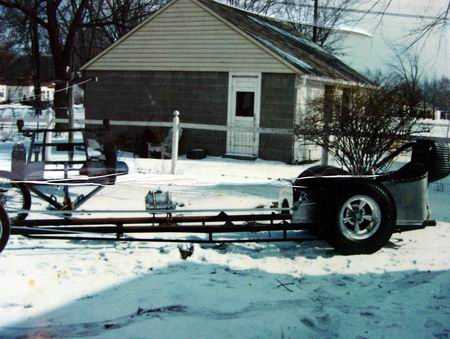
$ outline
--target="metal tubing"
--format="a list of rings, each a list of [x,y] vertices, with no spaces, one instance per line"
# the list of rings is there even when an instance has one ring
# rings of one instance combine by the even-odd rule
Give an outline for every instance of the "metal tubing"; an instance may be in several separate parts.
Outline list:
[[[315,240],[318,238],[310,234],[306,235],[302,235],[302,237],[278,238],[268,238],[260,239],[256,238],[240,239],[220,239],[218,238],[211,241],[206,239],[174,239],[152,238],[123,238],[119,239],[113,238],[91,237],[82,237],[60,236],[26,236],[29,238],[36,239],[59,240],[85,240],[94,241],[117,242],[143,242],[166,243],[190,243],[203,244],[226,243],[258,243],[263,242],[268,243],[273,242],[277,242],[298,241],[296,242],[311,240]]]
[[[87,194],[78,199],[77,198],[73,204],[73,209],[77,209],[86,202],[90,199],[96,194],[103,189],[104,189],[104,186],[96,186],[92,191]]]
[[[58,210],[61,210],[65,207],[58,202],[54,200],[49,196],[42,192],[36,187],[38,185],[35,185],[25,184],[28,189],[35,194],[41,199],[45,201]]]
[[[234,215],[221,214],[213,216],[175,216],[153,217],[142,217],[94,218],[88,218],[52,219],[34,219],[18,220],[14,222],[13,226],[59,226],[82,225],[114,225],[121,224],[125,225],[134,224],[150,224],[154,223],[158,224],[177,223],[190,223],[213,222],[230,222],[239,221],[243,222],[258,221],[278,221],[289,220],[293,217],[289,214],[262,214],[258,215],[254,214],[242,215]]]
[[[268,231],[283,231],[285,236],[287,236],[287,231],[301,230],[310,228],[311,224],[260,224],[248,225],[244,224],[238,225],[176,225],[174,224],[158,226],[126,226],[120,225],[119,227],[113,226],[90,226],[78,227],[74,226],[60,227],[27,227],[13,226],[11,229],[11,235],[48,234],[86,233],[110,234],[143,233],[206,233],[210,234],[217,233],[261,232]]]
[[[72,214],[79,214],[77,215],[86,214],[101,214],[105,213],[110,214],[163,214],[176,213],[180,214],[201,213],[219,213],[221,212],[228,213],[247,212],[245,213],[253,212],[257,212],[259,215],[262,212],[278,212],[282,213],[289,214],[290,210],[289,208],[240,208],[242,209],[236,208],[238,209],[188,209],[156,210],[76,210],[72,211]],[[61,215],[66,213],[61,211],[39,210],[33,210],[32,213],[39,213],[53,215]],[[30,210],[19,210],[16,212],[26,212],[30,212]],[[62,185],[54,185],[57,186],[64,186]]]

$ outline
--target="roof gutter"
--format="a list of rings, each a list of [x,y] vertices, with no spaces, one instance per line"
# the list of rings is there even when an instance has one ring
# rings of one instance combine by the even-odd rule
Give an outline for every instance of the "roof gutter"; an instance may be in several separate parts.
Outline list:
[[[306,75],[300,75],[299,78],[306,81],[314,81],[321,82],[326,84],[333,85],[341,87],[359,87],[371,89],[375,89],[379,87],[373,85],[361,83],[359,82],[342,80],[325,77]]]

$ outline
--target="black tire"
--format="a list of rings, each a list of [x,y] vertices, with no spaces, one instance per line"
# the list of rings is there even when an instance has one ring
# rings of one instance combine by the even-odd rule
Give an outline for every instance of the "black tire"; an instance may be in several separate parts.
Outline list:
[[[0,189],[8,190],[9,191],[13,190],[18,194],[20,201],[18,202],[21,206],[21,209],[26,210],[30,210],[31,206],[31,195],[29,189],[23,184],[17,183],[19,184],[1,184]],[[17,214],[11,212],[10,214],[9,212],[11,223],[13,223],[16,221],[20,221],[25,220],[28,215],[28,212],[17,213]],[[1,202],[5,210],[8,210],[8,205]]]
[[[300,174],[294,184],[296,186],[300,186],[301,181],[300,178],[311,177],[329,176],[342,175],[348,175],[349,173],[342,169],[337,167],[331,166],[316,165],[308,168]],[[298,200],[300,195],[300,191],[298,188],[294,187],[293,192],[294,201]]]
[[[10,233],[10,226],[8,216],[6,212],[2,206],[0,204],[0,254],[6,246],[7,243],[9,239]]]
[[[450,174],[450,154],[449,145],[446,143],[423,139],[421,140],[417,140],[413,146],[413,150],[412,154],[411,163],[418,163],[424,165],[428,173],[428,182],[431,183],[446,177]]]
[[[202,149],[191,149],[193,150],[189,150],[186,154],[186,158],[188,159],[192,159],[199,160],[206,158],[207,154],[206,150]]]
[[[437,181],[446,177],[450,174],[450,153],[448,144],[444,143],[434,142],[432,147],[431,154],[432,163],[428,164],[429,172],[429,179],[428,177],[429,182],[433,182]]]
[[[382,248],[390,239],[396,221],[395,204],[390,195],[379,185],[367,183],[348,187],[344,190],[339,190],[339,192],[345,192],[337,201],[329,216],[328,220],[327,241],[340,253],[345,255],[356,254],[370,254],[375,252]],[[352,231],[351,224],[356,225]],[[372,214],[372,219],[364,219],[370,217]],[[371,214],[367,211],[373,211]]]

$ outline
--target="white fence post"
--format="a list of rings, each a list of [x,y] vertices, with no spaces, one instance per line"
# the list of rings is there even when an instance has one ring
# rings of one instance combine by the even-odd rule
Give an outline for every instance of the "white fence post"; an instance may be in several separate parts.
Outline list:
[[[434,114],[434,120],[441,120],[441,112],[440,110],[436,110]]]
[[[171,173],[174,174],[176,173],[176,165],[178,158],[179,133],[180,127],[180,120],[179,115],[180,115],[179,111],[174,111],[173,116],[172,138],[172,160]]]

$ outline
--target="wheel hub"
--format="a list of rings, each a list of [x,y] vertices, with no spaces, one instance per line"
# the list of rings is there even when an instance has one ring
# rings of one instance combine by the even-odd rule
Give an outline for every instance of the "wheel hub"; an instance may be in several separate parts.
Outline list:
[[[380,227],[381,221],[381,211],[377,202],[371,197],[363,195],[356,195],[349,198],[342,206],[339,215],[339,226],[342,232],[342,234],[350,240],[362,240],[367,239],[374,235]]]

